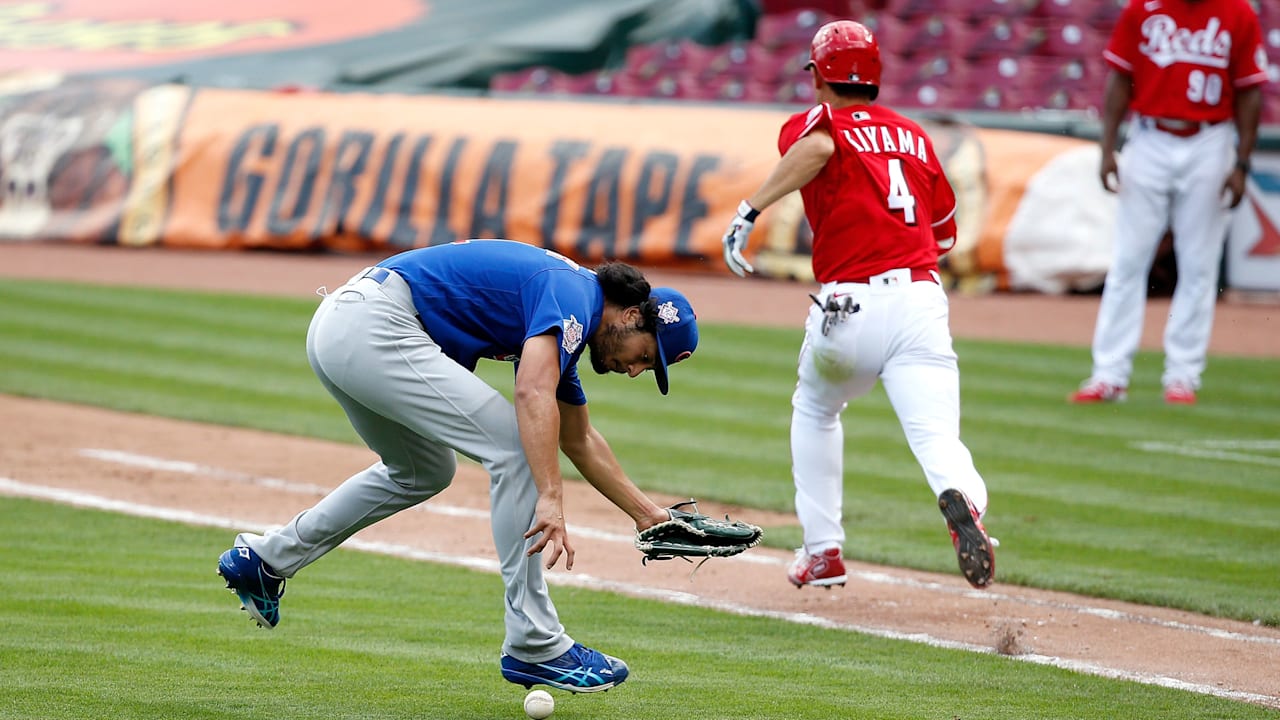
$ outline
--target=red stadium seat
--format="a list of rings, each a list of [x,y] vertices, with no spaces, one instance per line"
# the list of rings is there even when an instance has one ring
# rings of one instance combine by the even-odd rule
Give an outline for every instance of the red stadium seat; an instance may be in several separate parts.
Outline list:
[[[884,58],[886,83],[890,81],[910,83],[915,82],[930,82],[948,84],[954,84],[960,75],[961,69],[954,54],[943,51],[898,58],[886,56]]]
[[[510,92],[543,93],[552,92],[567,82],[568,75],[554,68],[536,66],[515,71],[495,74],[490,80],[490,89],[495,91]]]
[[[878,101],[894,108],[915,109],[952,109],[965,103],[966,95],[961,91],[955,90],[942,83],[928,82],[888,85],[882,87]]]
[[[775,102],[778,86],[774,84],[763,83],[749,78],[731,77],[724,77],[708,80],[703,87],[703,98],[713,100],[759,103],[771,103]]]
[[[1269,83],[1263,90],[1263,105],[1261,118],[1261,122],[1267,124],[1280,124],[1280,87],[1275,83]]]
[[[1104,0],[1039,0],[1035,8],[1034,15],[1041,18],[1069,21],[1086,22],[1092,15],[1098,11]]]
[[[778,71],[775,77],[778,81],[791,81],[810,77],[805,69],[810,57],[810,44],[805,44],[782,48],[775,51],[771,54],[773,60],[777,65]]]
[[[649,78],[701,63],[713,52],[711,48],[688,40],[653,43],[633,46],[627,50],[625,62],[626,71],[630,74],[644,78]]]
[[[984,57],[964,63],[952,81],[956,87],[963,88],[976,95],[989,87],[1022,88],[1035,85],[1044,80],[1042,70],[1031,58],[1008,55]]]
[[[1040,0],[955,0],[947,5],[946,12],[971,22],[977,22],[994,17],[1001,17],[1009,19],[1021,18],[1035,12]]]
[[[1128,0],[1100,0],[1097,7],[1087,16],[1086,23],[1104,32],[1108,37],[1115,26],[1120,15],[1128,3]]]
[[[979,24],[971,42],[963,54],[968,58],[975,58],[994,55],[1005,55],[1014,56],[1035,54],[1043,40],[1043,35],[1029,32],[1026,25],[1003,18],[993,18]]]
[[[954,9],[951,2],[940,3],[933,0],[888,0],[881,14],[890,14],[897,18],[910,22],[922,17],[940,13],[955,15]]]
[[[837,17],[856,17],[865,12],[868,6],[863,0],[762,0],[761,4],[762,14],[767,15],[783,14],[805,9],[820,10]]]
[[[687,70],[702,77],[712,78],[722,76],[754,80],[758,82],[773,83],[786,76],[788,57],[780,51],[776,53],[760,44],[752,43],[730,43],[713,48],[705,57],[686,67]],[[803,55],[807,62],[808,47],[806,43]]]
[[[1038,103],[1034,98],[1035,93],[1022,88],[993,84],[975,90],[958,109],[1009,112],[1015,112],[1036,107]]]
[[[801,105],[807,106],[814,104],[815,98],[813,84],[809,77],[801,80],[780,83],[775,90],[773,96],[773,102],[784,104]]]
[[[941,52],[958,55],[965,51],[973,41],[973,31],[965,21],[953,15],[940,13],[919,16],[909,23],[907,28],[903,28],[904,40],[895,45],[897,52],[906,55],[925,53]]]
[[[1086,89],[1050,86],[1035,96],[1035,103],[1037,107],[1047,109],[1069,111],[1084,111],[1100,112],[1102,96],[1102,92],[1092,92]]]
[[[909,23],[882,12],[863,16],[857,19],[873,33],[882,52],[890,51],[896,54],[906,54],[909,50],[909,41],[916,28]]]
[[[1033,32],[1042,33],[1043,41],[1037,51],[1043,55],[1066,58],[1073,57],[1092,57],[1101,55],[1109,38],[1095,27],[1078,21],[1050,21],[1032,26]]]
[[[818,28],[830,21],[838,18],[828,12],[810,9],[803,9],[780,14],[762,16],[758,22],[756,30],[756,42],[768,48],[776,48],[800,43],[809,44]]]

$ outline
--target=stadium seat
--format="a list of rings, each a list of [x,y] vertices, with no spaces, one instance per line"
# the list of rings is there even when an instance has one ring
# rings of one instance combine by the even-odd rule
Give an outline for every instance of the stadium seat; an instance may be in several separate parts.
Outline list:
[[[724,76],[754,80],[758,82],[773,83],[784,77],[786,57],[760,44],[737,42],[714,47],[705,56],[686,66],[686,70],[703,78],[714,78]],[[807,60],[808,52],[806,43],[804,55]]]
[[[909,50],[909,40],[915,28],[909,23],[894,17],[884,12],[879,13],[870,13],[857,19],[873,33],[882,52],[889,51],[899,54],[906,54]],[[808,47],[808,41],[804,44]]]
[[[939,51],[910,56],[896,57],[884,56],[886,78],[896,82],[930,82],[948,84],[955,84],[961,72],[960,64],[956,61],[954,53]]]
[[[751,78],[727,77],[709,79],[703,85],[701,98],[711,100],[762,103],[771,103],[775,102],[778,84],[760,82]]]
[[[510,92],[545,93],[550,92],[560,83],[565,81],[566,74],[554,68],[536,66],[514,71],[498,73],[493,76],[490,81],[490,89],[495,91]]]
[[[993,18],[979,24],[968,47],[963,52],[963,56],[971,59],[994,55],[1005,55],[1014,56],[1035,54],[1044,37],[1028,31],[1027,25],[1002,18]]]
[[[819,10],[837,17],[858,17],[867,10],[868,6],[863,0],[762,0],[761,5],[762,15],[777,15],[806,9]]]
[[[774,79],[780,81],[792,81],[809,77],[805,70],[810,57],[810,43],[781,48],[771,54],[774,61],[777,65],[778,71]]]
[[[807,77],[800,80],[780,83],[776,88],[773,95],[773,102],[784,104],[809,106],[815,103],[815,97],[812,81]]]
[[[947,3],[946,12],[973,23],[979,22],[994,17],[1003,17],[1009,19],[1021,18],[1034,12],[1040,0],[956,0],[951,3]]]
[[[951,109],[966,103],[966,95],[961,91],[956,90],[942,83],[930,82],[887,85],[881,87],[879,102],[894,108],[915,109]]]
[[[785,13],[762,16],[757,23],[756,34],[756,42],[769,49],[801,43],[810,44],[816,30],[824,24],[837,18],[828,12],[806,8]]]
[[[1086,16],[1086,22],[1093,27],[1102,31],[1109,37],[1120,15],[1128,3],[1128,0],[1099,0],[1097,7]]]
[[[1099,112],[1102,99],[1102,93],[1082,88],[1077,88],[1048,86],[1031,93],[1030,97],[1035,107],[1054,110],[1073,111],[1086,111]]]
[[[941,3],[931,0],[888,0],[881,14],[889,14],[904,21],[911,22],[925,16],[941,13],[955,15],[951,2]]]
[[[1280,88],[1274,83],[1270,83],[1263,91],[1263,105],[1261,117],[1261,122],[1265,124],[1280,124]]]
[[[903,40],[894,44],[897,53],[905,55],[940,52],[958,55],[965,51],[973,41],[973,32],[968,24],[960,18],[950,14],[938,13],[917,16],[902,29]]]
[[[1033,33],[1038,33],[1044,38],[1038,49],[1038,54],[1063,58],[1097,56],[1101,54],[1108,40],[1108,36],[1104,35],[1098,28],[1078,21],[1049,21],[1031,26]]]
[[[1044,80],[1044,74],[1039,65],[1030,58],[1011,55],[994,55],[980,58],[960,64],[951,81],[955,87],[965,89],[975,95],[992,86],[999,87],[1016,87],[1021,88],[1035,85]]]
[[[1014,112],[1036,107],[1037,103],[1034,92],[1012,86],[993,84],[985,87],[975,89],[974,93],[966,98],[964,102],[951,106],[956,109],[1008,112]]]
[[[708,47],[686,39],[684,40],[660,42],[633,46],[627,49],[624,65],[628,74],[643,78],[651,78],[703,62],[713,51]]]
[[[1039,0],[1034,9],[1033,15],[1040,18],[1067,21],[1087,22],[1090,17],[1100,10],[1099,8],[1105,0]]]

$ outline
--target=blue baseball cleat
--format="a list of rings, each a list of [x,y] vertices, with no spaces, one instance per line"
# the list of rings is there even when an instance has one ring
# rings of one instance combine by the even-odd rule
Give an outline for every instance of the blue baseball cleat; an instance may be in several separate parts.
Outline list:
[[[629,669],[624,661],[576,643],[570,649],[557,658],[541,663],[527,663],[504,653],[501,658],[501,671],[505,680],[528,688],[540,684],[575,693],[605,691],[621,683],[628,677]]]
[[[218,574],[226,580],[227,588],[236,593],[242,603],[242,607],[262,628],[271,629],[279,623],[279,599],[284,593],[286,579],[278,576],[251,548],[240,546],[229,549],[220,556],[217,570]]]

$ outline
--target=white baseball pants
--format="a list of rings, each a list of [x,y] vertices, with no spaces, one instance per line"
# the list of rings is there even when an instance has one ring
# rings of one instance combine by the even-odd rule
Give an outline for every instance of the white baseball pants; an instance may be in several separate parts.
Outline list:
[[[1231,213],[1222,188],[1235,160],[1236,131],[1231,123],[1219,123],[1185,139],[1159,130],[1141,120],[1134,122],[1119,162],[1119,203],[1111,267],[1107,273],[1093,340],[1093,379],[1127,388],[1142,332],[1149,273],[1165,230],[1172,229],[1178,276],[1164,333],[1165,365],[1162,384],[1181,383],[1198,389],[1206,361],[1217,295],[1220,261]]]
[[[948,488],[960,489],[982,514],[988,505],[987,489],[959,435],[959,373],[949,329],[949,302],[943,289],[933,282],[910,282],[909,270],[887,272],[895,281],[886,284],[873,277],[872,284],[830,283],[823,286],[817,297],[824,302],[832,293],[851,295],[861,309],[822,335],[823,311],[811,305],[799,359],[798,382],[792,401],[791,443],[796,511],[803,528],[805,550],[811,554],[844,544],[842,518],[844,435],[841,416],[849,401],[867,394],[880,379],[935,498]]]

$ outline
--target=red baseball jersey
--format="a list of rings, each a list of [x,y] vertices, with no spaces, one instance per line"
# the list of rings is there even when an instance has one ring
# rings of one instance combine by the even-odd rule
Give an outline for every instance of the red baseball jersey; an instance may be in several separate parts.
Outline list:
[[[801,189],[806,216],[814,234],[812,266],[817,280],[824,283],[868,277],[895,268],[936,269],[938,256],[951,249],[955,236],[955,196],[929,138],[918,124],[890,109],[879,106],[854,106],[838,109],[822,104],[790,117],[780,130],[779,149],[783,154],[800,139],[813,132],[826,132],[835,140],[835,151],[819,174]]]
[[[1131,108],[1142,115],[1191,121],[1221,122],[1233,118],[1235,91],[1267,82],[1267,60],[1258,17],[1246,0],[1131,0],[1118,21],[1103,56],[1110,66],[1132,78],[1134,91]]]

